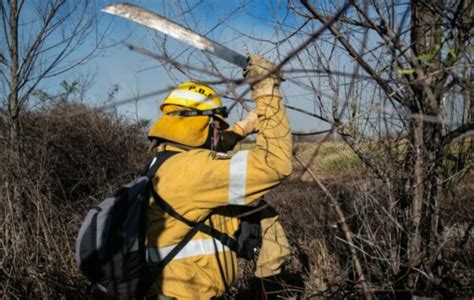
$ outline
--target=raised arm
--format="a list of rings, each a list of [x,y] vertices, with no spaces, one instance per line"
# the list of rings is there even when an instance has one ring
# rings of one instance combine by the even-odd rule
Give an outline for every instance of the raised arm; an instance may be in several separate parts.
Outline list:
[[[230,158],[226,159],[218,159],[213,157],[208,150],[203,149],[190,151],[171,158],[169,164],[164,164],[160,171],[160,189],[163,197],[176,197],[184,201],[190,201],[198,208],[211,208],[228,204],[245,205],[262,196],[278,184],[292,172],[291,158],[291,135],[284,107],[281,102],[280,83],[280,76],[276,74],[268,75],[268,71],[273,69],[273,65],[265,59],[257,56],[251,56],[245,76],[251,84],[252,90],[252,98],[256,101],[257,125],[256,146],[252,149],[239,151]],[[173,177],[168,181],[165,174],[181,174],[183,180],[176,183]],[[179,191],[193,190],[193,195],[186,194]],[[166,194],[170,190],[170,196]],[[255,82],[256,78],[261,80]],[[169,186],[174,184],[178,186]]]
[[[230,162],[229,191],[229,203],[234,204],[245,204],[259,198],[291,173],[292,169],[291,160],[291,134],[284,106],[281,102],[280,79],[280,74],[267,74],[275,67],[270,62],[260,56],[251,56],[249,66],[244,75],[251,83],[252,97],[256,102],[258,119],[257,126],[256,148],[249,150],[237,152],[232,158]],[[252,83],[257,78],[263,78],[262,80]]]

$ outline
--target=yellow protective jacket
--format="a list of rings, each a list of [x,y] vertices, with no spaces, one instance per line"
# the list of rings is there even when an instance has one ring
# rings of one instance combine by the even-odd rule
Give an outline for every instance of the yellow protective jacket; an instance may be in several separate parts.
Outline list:
[[[239,228],[239,224],[234,205],[246,205],[261,197],[291,173],[291,135],[284,107],[277,96],[262,96],[257,99],[257,112],[259,119],[257,126],[256,147],[249,150],[242,150],[229,157],[214,158],[211,151],[205,149],[183,150],[169,145],[161,147],[157,151],[169,150],[182,152],[171,157],[159,168],[153,182],[155,190],[180,214],[189,220],[197,222],[203,220],[214,209],[219,207],[219,213],[213,214],[206,223],[218,230],[233,236]],[[151,289],[149,295],[159,294],[178,299],[207,299],[224,294],[235,278],[237,271],[237,259],[235,253],[215,239],[199,231],[163,270]],[[163,212],[151,197],[147,213],[147,247],[149,259],[156,262],[167,255],[175,245],[179,243],[190,228],[181,222]],[[280,238],[283,244],[287,245],[285,236],[280,234],[281,226],[276,223],[276,218],[272,217],[262,223],[262,230],[273,236],[267,244],[278,243]],[[278,262],[286,253],[274,253],[263,245],[256,265],[276,259]],[[257,276],[266,276],[266,272],[271,272],[271,264],[269,269],[261,268],[257,272]]]

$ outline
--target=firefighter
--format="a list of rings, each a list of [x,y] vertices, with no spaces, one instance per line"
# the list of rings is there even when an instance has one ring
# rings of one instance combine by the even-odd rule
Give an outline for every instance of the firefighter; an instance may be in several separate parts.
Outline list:
[[[242,221],[239,217],[239,207],[253,207],[267,193],[291,173],[291,135],[285,109],[281,101],[280,85],[281,77],[278,73],[268,73],[275,67],[267,59],[251,54],[244,76],[251,85],[251,97],[256,103],[256,111],[248,114],[247,118],[231,126],[227,125],[225,110],[217,93],[208,86],[187,81],[171,91],[160,107],[163,114],[149,129],[149,139],[159,141],[155,151],[162,152],[179,152],[166,160],[157,172],[153,184],[154,189],[179,215],[194,222],[205,220],[206,224],[232,237],[239,233]],[[184,299],[208,299],[223,295],[235,279],[237,272],[237,253],[219,240],[199,231],[164,268],[148,293],[152,297]],[[177,245],[190,230],[189,226],[163,211],[157,203],[155,198],[151,196],[147,212],[147,253],[149,261],[158,262]],[[262,242],[257,260],[255,273],[257,277],[266,277],[278,274],[285,259],[289,252],[287,239],[274,211],[268,207],[259,212]],[[233,147],[237,141],[256,131],[256,145],[253,149],[239,151],[231,156],[219,153]]]

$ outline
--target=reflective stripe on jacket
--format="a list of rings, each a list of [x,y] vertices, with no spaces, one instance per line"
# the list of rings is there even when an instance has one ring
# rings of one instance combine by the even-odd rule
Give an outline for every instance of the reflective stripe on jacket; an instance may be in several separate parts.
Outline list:
[[[155,190],[180,214],[192,221],[202,221],[214,208],[229,205],[245,205],[261,197],[291,173],[291,135],[284,107],[278,97],[264,96],[257,100],[257,112],[259,119],[257,127],[256,146],[252,149],[239,151],[228,159],[214,158],[210,150],[198,149],[187,151],[168,146],[169,150],[181,152],[168,159],[158,171],[154,180]],[[237,259],[235,254],[218,241],[199,231],[194,237],[164,269],[149,294],[160,294],[180,299],[207,299],[224,294],[233,281],[237,271]],[[147,214],[147,243],[149,260],[157,261],[172,249],[190,229],[187,225],[165,214],[151,198]],[[207,223],[215,228],[232,236],[238,231],[239,221],[230,206],[211,216]],[[157,151],[164,151],[163,146]]]

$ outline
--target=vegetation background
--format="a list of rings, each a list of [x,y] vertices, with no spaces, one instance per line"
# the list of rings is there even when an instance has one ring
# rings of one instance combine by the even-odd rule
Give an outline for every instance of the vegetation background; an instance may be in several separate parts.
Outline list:
[[[292,248],[292,255],[282,275],[263,281],[252,278],[252,263],[242,262],[242,274],[227,298],[299,297],[304,298],[394,298],[419,296],[437,298],[473,297],[474,293],[474,243],[473,239],[474,191],[474,142],[473,29],[474,3],[461,0],[412,1],[404,3],[396,1],[301,1],[265,2],[274,14],[268,22],[275,33],[268,38],[257,38],[238,32],[276,58],[278,65],[285,70],[285,105],[289,111],[297,112],[313,120],[314,132],[294,132],[294,174],[266,198],[279,211]],[[0,63],[2,106],[0,113],[0,161],[2,167],[0,193],[0,295],[4,298],[59,298],[78,299],[97,297],[96,291],[78,271],[74,261],[74,244],[79,225],[88,209],[136,175],[146,163],[146,132],[149,122],[122,117],[117,110],[118,104],[138,102],[143,96],[116,102],[117,87],[111,87],[107,104],[96,109],[87,105],[86,84],[61,77],[69,71],[89,61],[102,47],[107,32],[98,30],[96,15],[103,2],[50,0],[38,2],[35,10],[24,11],[29,1],[1,0],[2,21]],[[134,46],[136,51],[169,67],[167,75],[178,82],[182,77],[214,83],[229,103],[247,102],[248,89],[239,80],[225,77],[212,59],[190,50],[174,51],[166,38],[157,37],[154,51]],[[194,28],[194,8],[213,6],[210,1],[179,1],[173,8],[182,23]],[[57,93],[41,89],[41,83],[52,78],[61,84]],[[236,13],[252,3],[244,1],[237,4]],[[229,26],[220,19],[217,27]],[[241,147],[252,147],[246,142]]]

